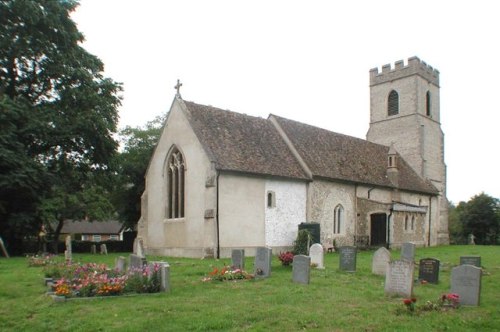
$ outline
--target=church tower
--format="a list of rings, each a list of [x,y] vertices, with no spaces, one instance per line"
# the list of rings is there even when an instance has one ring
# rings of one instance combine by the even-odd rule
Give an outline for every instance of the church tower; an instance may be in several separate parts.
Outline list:
[[[382,73],[376,68],[370,70],[370,125],[367,135],[367,140],[376,143],[394,147],[399,154],[411,165],[418,174],[432,182],[439,191],[439,197],[429,207],[433,232],[429,237],[429,244],[433,245],[449,243],[448,228],[448,202],[446,196],[446,166],[444,160],[444,135],[441,128],[440,119],[440,101],[439,72],[416,57],[408,58],[408,64],[405,66],[402,60],[396,62],[393,69],[390,64],[382,66]],[[436,215],[436,220],[432,220],[432,215]]]

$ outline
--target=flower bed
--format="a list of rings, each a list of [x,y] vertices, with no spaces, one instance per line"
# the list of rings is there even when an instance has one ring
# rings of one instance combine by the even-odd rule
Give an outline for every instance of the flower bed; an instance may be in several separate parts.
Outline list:
[[[254,278],[254,276],[245,271],[241,269],[235,268],[229,266],[225,266],[221,269],[214,267],[212,271],[206,276],[201,280],[205,282],[208,281],[222,281],[249,280]]]

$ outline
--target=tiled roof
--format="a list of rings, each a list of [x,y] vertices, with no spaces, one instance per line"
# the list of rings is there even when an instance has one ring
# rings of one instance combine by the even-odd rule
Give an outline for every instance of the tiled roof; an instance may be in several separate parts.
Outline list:
[[[65,220],[63,226],[61,230],[61,234],[119,234],[124,226],[118,221],[113,220],[109,221],[95,221],[91,222],[87,221],[81,221]]]
[[[348,181],[358,183],[390,187],[394,187],[387,175],[387,162],[389,147],[377,144],[357,138],[332,132],[327,130],[279,117],[273,115],[311,171],[315,177]],[[407,190],[436,194],[437,190],[432,184],[421,178],[399,155],[397,164],[399,175],[398,188]]]
[[[183,101],[186,106],[186,113],[195,133],[212,161],[214,161],[218,170],[243,172],[262,175],[268,175],[300,179],[308,179],[300,165],[276,130],[271,122],[265,119],[224,110],[209,106],[200,105],[192,102]]]

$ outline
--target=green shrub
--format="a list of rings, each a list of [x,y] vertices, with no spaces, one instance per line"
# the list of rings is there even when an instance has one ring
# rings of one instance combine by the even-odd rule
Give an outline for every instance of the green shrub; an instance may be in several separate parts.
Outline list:
[[[303,229],[298,231],[297,239],[295,240],[294,245],[293,251],[294,255],[308,255],[308,253],[309,247],[312,241],[312,236],[310,232],[310,231]]]

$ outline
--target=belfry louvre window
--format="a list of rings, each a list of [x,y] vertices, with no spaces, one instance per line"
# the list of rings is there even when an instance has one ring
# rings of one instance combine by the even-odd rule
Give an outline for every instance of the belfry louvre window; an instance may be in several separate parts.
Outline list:
[[[182,153],[177,148],[173,148],[171,153],[168,159],[167,170],[167,218],[171,219],[176,218],[184,218],[184,208],[185,202],[184,198],[185,188],[185,178],[184,174],[185,168],[184,159]]]
[[[397,115],[399,112],[399,97],[398,93],[394,90],[393,90],[389,93],[388,100],[388,116]]]

